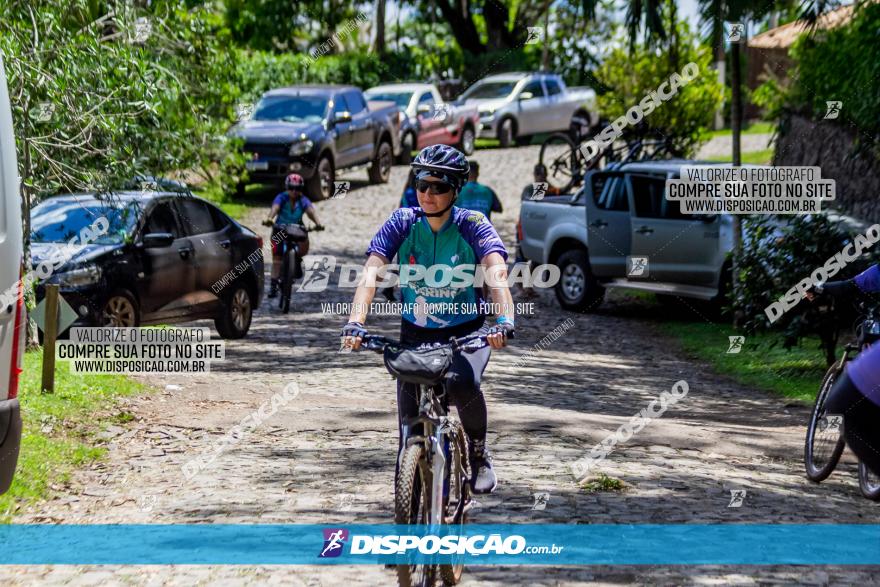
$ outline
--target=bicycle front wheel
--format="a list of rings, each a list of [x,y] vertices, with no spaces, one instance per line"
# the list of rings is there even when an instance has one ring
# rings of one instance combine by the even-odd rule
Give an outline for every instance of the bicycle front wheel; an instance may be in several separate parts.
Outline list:
[[[290,308],[290,304],[292,292],[292,287],[295,268],[295,259],[296,253],[293,251],[288,251],[283,258],[283,263],[281,275],[280,294],[280,298],[279,302],[282,313],[288,313]]]
[[[580,178],[580,157],[575,144],[566,133],[555,133],[546,139],[542,144],[539,157],[539,162],[544,165],[547,170],[547,183],[552,187],[556,188],[562,193],[567,193]]]
[[[468,510],[471,501],[470,482],[470,472],[468,462],[467,438],[461,424],[457,422],[452,422],[449,437],[450,456],[447,470],[448,480],[447,486],[448,490],[444,500],[445,512],[445,523],[458,529],[459,536],[464,534],[464,524],[468,524]],[[439,564],[439,573],[444,585],[449,586],[457,585],[460,581],[464,570],[464,555],[460,555],[450,564]]]
[[[874,474],[860,459],[859,464],[859,485],[863,496],[873,501],[880,501],[880,476]]]
[[[395,493],[395,524],[404,525],[429,525],[431,482],[424,446],[417,444],[413,444],[405,449],[398,474]],[[421,565],[397,565],[398,584],[402,587],[433,587],[437,577],[437,565]]]
[[[845,439],[842,432],[842,415],[838,415],[833,418],[829,418],[825,408],[825,403],[829,394],[841,372],[837,365],[833,365],[827,372],[823,380],[812,411],[805,441],[805,454],[804,458],[807,477],[814,482],[820,482],[828,477],[835,468],[845,447]]]

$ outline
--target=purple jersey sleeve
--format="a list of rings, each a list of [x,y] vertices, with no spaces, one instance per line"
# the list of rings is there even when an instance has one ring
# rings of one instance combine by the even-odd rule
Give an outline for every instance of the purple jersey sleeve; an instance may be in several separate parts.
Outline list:
[[[875,292],[880,292],[880,264],[871,267],[854,278],[856,285],[864,292],[872,293]]]
[[[288,196],[286,192],[280,192],[274,199],[272,203],[273,207],[274,205],[283,206],[284,202],[287,200]]]
[[[303,210],[307,210],[309,208],[313,206],[313,204],[309,198],[304,195],[302,196],[301,197],[301,206]]]
[[[492,224],[483,214],[466,209],[456,208],[457,220],[463,238],[471,245],[479,261],[489,254],[495,252],[499,253],[506,262],[508,258],[508,253],[500,237]]]
[[[371,254],[378,254],[389,260],[393,259],[401,245],[406,238],[415,219],[415,215],[412,208],[400,208],[392,213],[390,217],[382,226],[373,238],[366,252],[367,257]]]

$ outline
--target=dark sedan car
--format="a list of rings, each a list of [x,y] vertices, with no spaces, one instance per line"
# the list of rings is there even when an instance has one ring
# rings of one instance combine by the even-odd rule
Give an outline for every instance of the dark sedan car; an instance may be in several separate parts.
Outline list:
[[[225,338],[241,338],[247,334],[254,309],[258,306],[263,288],[262,239],[210,203],[186,193],[131,191],[99,197],[91,194],[58,196],[45,200],[33,209],[31,217],[31,251],[33,266],[44,283],[59,283],[62,297],[79,315],[77,326],[135,326],[213,318],[219,334]],[[37,299],[45,296],[42,283],[37,289]]]

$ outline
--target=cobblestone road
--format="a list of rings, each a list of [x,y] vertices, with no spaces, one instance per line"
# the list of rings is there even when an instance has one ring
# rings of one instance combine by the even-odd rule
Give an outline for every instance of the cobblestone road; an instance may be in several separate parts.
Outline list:
[[[820,486],[804,479],[801,457],[806,409],[732,383],[687,358],[663,335],[661,322],[643,320],[646,308],[614,296],[596,315],[563,314],[548,291],[537,299],[533,314],[518,319],[518,337],[512,349],[494,354],[484,380],[490,411],[490,439],[500,483],[496,494],[481,499],[473,521],[528,523],[708,523],[877,522],[878,506],[859,497],[852,461]],[[78,474],[55,498],[18,516],[18,523],[328,523],[332,522],[389,523],[396,434],[393,384],[374,354],[338,354],[337,332],[344,319],[322,314],[320,302],[350,302],[350,291],[296,294],[293,312],[285,317],[266,305],[257,314],[249,338],[227,344],[227,360],[205,376],[161,376],[148,379],[159,391],[125,401],[123,408],[137,416],[132,424],[107,429],[108,459]],[[395,582],[392,570],[368,567],[8,567],[0,568],[0,584],[142,585],[386,585]],[[467,568],[465,585],[676,584],[877,584],[879,572],[869,568],[739,567],[689,567]],[[371,234],[395,206],[407,169],[396,166],[389,186],[367,186],[361,174],[351,175],[352,191],[344,198],[318,204],[327,231],[313,236],[312,251],[357,262]],[[625,483],[624,491],[587,494],[564,468],[682,378],[689,382],[690,394],[605,459],[601,470]],[[484,181],[497,190],[506,208],[495,222],[512,251],[521,190],[537,157],[538,146],[518,149],[478,151]],[[301,394],[199,475],[189,481],[180,473],[183,464],[212,446],[238,422],[294,380]],[[518,358],[567,317],[577,325],[521,367]],[[391,317],[370,319],[370,327],[393,335],[396,321]],[[732,488],[748,490],[741,508],[728,508]],[[535,492],[550,493],[545,510],[533,510]],[[264,209],[246,219],[256,227]]]

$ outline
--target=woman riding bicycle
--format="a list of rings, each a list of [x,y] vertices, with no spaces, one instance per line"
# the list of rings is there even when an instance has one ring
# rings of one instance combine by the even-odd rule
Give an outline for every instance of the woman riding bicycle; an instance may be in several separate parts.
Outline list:
[[[880,382],[880,344],[874,344],[848,364],[845,371],[834,385],[825,404],[826,413],[842,415],[844,420],[843,431],[848,446],[875,474],[880,475]],[[831,282],[814,287],[815,294],[828,294],[835,297],[850,297],[880,292],[880,265],[875,265],[853,278],[845,281]],[[808,297],[812,299],[814,294],[809,293]],[[880,303],[880,298],[873,296],[876,300]]]
[[[481,214],[453,206],[457,196],[468,175],[468,163],[463,153],[447,145],[435,145],[423,149],[411,164],[416,174],[416,190],[420,207],[397,209],[375,235],[368,248],[364,275],[373,276],[398,254],[401,274],[413,275],[417,269],[407,270],[407,266],[455,268],[480,265],[491,288],[492,301],[501,309],[494,327],[485,325],[486,312],[482,305],[482,289],[472,283],[465,287],[427,285],[424,278],[400,283],[403,305],[400,339],[403,344],[414,346],[426,343],[447,343],[451,337],[460,337],[475,333],[484,333],[491,348],[500,350],[514,331],[514,315],[512,301],[507,285],[506,249],[491,223]],[[489,450],[486,445],[487,417],[486,403],[480,388],[481,377],[490,357],[490,349],[485,347],[475,352],[456,354],[444,387],[457,409],[462,424],[470,440],[471,484],[475,493],[493,492],[497,483]],[[364,326],[368,308],[375,294],[376,282],[365,279],[359,285],[354,297],[353,312],[342,331],[343,347],[357,349],[366,333]],[[418,415],[418,390],[416,386],[398,382],[398,411],[400,420]],[[458,311],[432,312],[430,306],[443,303],[445,308],[455,307]]]
[[[302,224],[303,214],[307,215],[316,225],[320,227],[315,208],[311,201],[304,195],[305,181],[299,174],[290,174],[285,179],[285,191],[278,194],[273,201],[268,218],[263,224],[270,226],[297,224]],[[273,299],[278,293],[281,267],[282,243],[282,236],[279,230],[273,230],[271,238],[273,261],[271,275],[270,289],[268,297]],[[296,265],[294,277],[300,277],[302,273],[301,264],[302,257],[308,253],[309,247],[308,237],[299,246],[299,253],[296,257]]]

